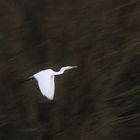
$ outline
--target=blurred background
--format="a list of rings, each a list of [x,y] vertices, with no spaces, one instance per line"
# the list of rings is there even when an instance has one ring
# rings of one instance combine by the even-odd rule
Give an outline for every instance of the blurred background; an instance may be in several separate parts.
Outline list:
[[[139,140],[140,138],[140,56],[140,0],[87,0],[39,0],[1,0],[0,3],[0,140],[106,140]],[[56,92],[54,100],[50,101],[41,95],[35,80],[25,81],[28,77],[41,70],[49,68],[58,71],[61,67],[68,65],[77,65],[78,69],[67,72],[63,75],[56,77]]]

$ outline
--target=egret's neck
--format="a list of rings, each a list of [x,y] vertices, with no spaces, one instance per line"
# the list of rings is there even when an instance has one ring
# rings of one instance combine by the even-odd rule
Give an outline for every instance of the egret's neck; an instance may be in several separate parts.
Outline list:
[[[59,70],[61,71],[55,72],[54,71],[54,75],[60,75],[64,73],[64,71],[68,69],[67,67],[63,67]]]

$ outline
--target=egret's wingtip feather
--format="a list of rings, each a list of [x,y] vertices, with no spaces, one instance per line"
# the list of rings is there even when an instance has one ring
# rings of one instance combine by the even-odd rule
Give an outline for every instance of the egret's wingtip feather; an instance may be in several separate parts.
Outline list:
[[[52,101],[54,99],[52,98],[48,98],[47,96],[48,100]]]
[[[49,92],[45,91],[46,92],[41,92],[43,96],[50,100],[53,100],[54,98],[54,93],[52,94],[53,93],[50,94]]]
[[[53,100],[54,97],[51,97],[41,92],[43,96],[50,100]]]

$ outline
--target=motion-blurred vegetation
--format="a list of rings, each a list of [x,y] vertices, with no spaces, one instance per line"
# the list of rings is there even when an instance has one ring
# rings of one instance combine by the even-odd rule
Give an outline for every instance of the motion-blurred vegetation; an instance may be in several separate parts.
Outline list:
[[[87,0],[33,0],[1,0],[0,3],[0,140],[105,140],[139,140],[140,138],[140,56],[140,0]],[[51,102],[41,95],[35,80],[26,82],[23,81],[33,74],[43,69],[50,68],[57,70],[64,65],[78,65],[79,68],[75,71],[56,77],[56,90],[55,99]]]

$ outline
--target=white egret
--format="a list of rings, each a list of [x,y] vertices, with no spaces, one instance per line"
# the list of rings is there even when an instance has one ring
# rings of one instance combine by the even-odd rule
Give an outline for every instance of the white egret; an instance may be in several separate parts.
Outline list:
[[[39,87],[42,94],[50,100],[53,100],[55,91],[55,75],[59,75],[63,74],[65,70],[74,69],[72,68],[77,68],[77,66],[65,66],[67,67],[63,67],[59,70],[61,71],[56,72],[51,69],[49,69],[43,70],[37,73],[30,77],[29,78],[29,79],[34,78],[37,80],[38,84]]]

